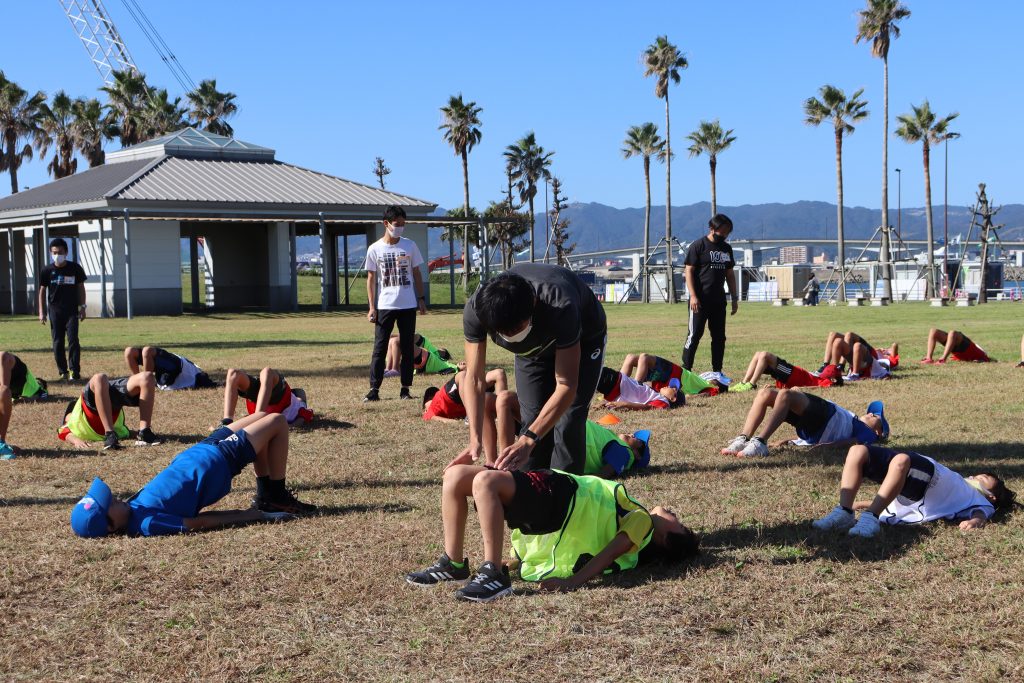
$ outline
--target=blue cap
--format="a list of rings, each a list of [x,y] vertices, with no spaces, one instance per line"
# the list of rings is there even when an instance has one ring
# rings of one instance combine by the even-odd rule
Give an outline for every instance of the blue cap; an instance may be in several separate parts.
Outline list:
[[[680,379],[676,378],[671,378],[668,383],[668,387],[676,389],[681,389],[681,384]]]
[[[881,421],[883,431],[881,437],[884,438],[888,438],[890,431],[890,426],[884,416],[884,409],[883,402],[877,400],[870,403],[867,407],[866,412],[878,415]]]
[[[72,510],[70,521],[74,532],[81,537],[96,537],[105,536],[108,532],[108,525],[107,512],[110,507],[113,497],[111,488],[97,476],[93,481],[85,497],[80,500]]]
[[[649,443],[651,436],[650,430],[641,430],[633,433],[633,437],[643,442],[644,443],[644,447],[639,459],[634,465],[638,468],[646,468],[649,464],[651,455]]]

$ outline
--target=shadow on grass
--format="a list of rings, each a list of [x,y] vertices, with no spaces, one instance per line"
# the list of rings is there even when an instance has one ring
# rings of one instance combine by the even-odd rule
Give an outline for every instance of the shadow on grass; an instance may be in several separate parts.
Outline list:
[[[62,459],[67,458],[87,457],[105,455],[103,451],[99,449],[102,444],[96,443],[97,451],[90,448],[82,449],[76,449],[72,447],[64,448],[38,448],[24,449],[19,453],[18,458]]]
[[[315,430],[322,429],[351,429],[356,427],[355,423],[330,418],[326,418],[317,416],[312,424],[307,429]]]
[[[290,483],[289,487],[297,491],[313,491],[327,489],[343,490],[348,489],[367,488],[371,489],[401,487],[439,487],[441,483],[440,477],[435,479],[381,480],[337,480],[306,484],[298,483]]]
[[[173,342],[162,348],[175,353],[185,349],[212,350],[217,349],[242,349],[247,350],[280,346],[287,347],[293,346],[312,347],[354,345],[369,344],[373,341],[371,336],[366,340],[343,340],[339,339],[323,340],[289,339],[241,340],[220,341],[216,340]],[[82,354],[101,353],[122,353],[125,346],[82,345]],[[26,353],[30,352],[47,354],[52,353],[52,349],[48,346],[33,348],[23,348],[18,351]]]
[[[634,478],[649,476],[659,474],[684,474],[713,472],[718,473],[728,472],[745,469],[761,469],[765,470],[785,468],[792,468],[796,464],[792,460],[776,459],[753,459],[739,458],[723,455],[720,463],[712,464],[703,464],[683,462],[660,465],[651,465],[644,469],[631,471],[628,476]]]
[[[80,500],[82,495],[71,497],[37,497],[15,498],[0,498],[0,507],[38,506],[53,505],[74,505]]]
[[[318,506],[318,516],[323,517],[374,512],[380,512],[392,514],[412,512],[418,509],[405,503],[381,503],[379,504],[356,504],[337,506]]]

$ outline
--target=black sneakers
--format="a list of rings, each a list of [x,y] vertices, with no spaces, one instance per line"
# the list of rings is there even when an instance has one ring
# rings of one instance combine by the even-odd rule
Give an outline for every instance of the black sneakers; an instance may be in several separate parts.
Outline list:
[[[402,400],[410,400],[413,398],[410,393],[410,389],[407,387],[401,387],[399,398]]]
[[[160,444],[161,442],[160,438],[148,427],[139,431],[135,443],[136,446],[152,446]]]
[[[291,491],[285,490],[283,494],[279,494],[273,497],[268,496],[264,497],[257,496],[253,501],[253,507],[264,512],[283,512],[299,516],[307,516],[317,514],[319,510],[315,505],[304,503],[295,498]]]
[[[457,599],[478,602],[489,602],[513,593],[511,582],[508,570],[504,565],[499,569],[491,562],[485,562],[469,582],[455,593]]]
[[[363,402],[375,402],[380,400],[379,395],[378,389],[370,389],[368,393],[363,397]]]
[[[103,450],[116,450],[120,449],[120,445],[119,440],[115,432],[111,431],[105,433],[104,437]]]
[[[406,574],[406,581],[413,585],[423,587],[433,586],[446,581],[459,580],[465,580],[469,578],[469,571],[468,558],[464,558],[462,568],[455,567],[448,556],[443,553],[437,562],[423,570]]]

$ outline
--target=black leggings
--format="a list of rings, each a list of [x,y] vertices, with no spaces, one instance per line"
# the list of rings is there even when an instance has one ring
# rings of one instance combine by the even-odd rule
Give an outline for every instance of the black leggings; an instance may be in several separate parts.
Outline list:
[[[726,304],[722,302],[708,305],[701,304],[696,312],[689,310],[689,324],[688,335],[684,343],[682,354],[682,362],[684,369],[692,371],[695,356],[706,324],[711,334],[711,366],[713,371],[721,373],[723,365],[726,337]]]

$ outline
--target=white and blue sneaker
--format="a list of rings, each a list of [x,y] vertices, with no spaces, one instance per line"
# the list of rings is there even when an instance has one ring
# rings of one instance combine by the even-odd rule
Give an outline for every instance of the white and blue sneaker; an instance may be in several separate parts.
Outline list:
[[[437,562],[423,570],[407,574],[405,578],[408,583],[421,587],[433,586],[443,582],[457,580],[467,580],[470,574],[468,558],[464,558],[462,567],[455,567],[448,556],[444,552]]]
[[[841,506],[837,505],[825,516],[812,522],[812,526],[819,531],[826,531],[837,530],[846,531],[855,525],[856,519],[855,514],[845,509]]]
[[[510,577],[507,567],[503,565],[500,569],[491,562],[485,562],[477,571],[473,578],[462,588],[456,591],[456,599],[478,602],[489,602],[513,593]]]
[[[16,458],[16,453],[14,449],[8,444],[4,441],[0,439],[0,460],[10,460]]]
[[[769,455],[769,450],[767,444],[759,437],[752,437],[737,455],[740,457],[750,458],[751,457],[765,457]]]
[[[847,532],[851,537],[869,538],[875,537],[880,531],[881,526],[878,517],[868,511],[864,511],[858,519],[856,524]]]

